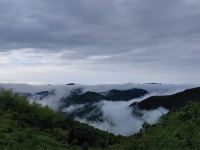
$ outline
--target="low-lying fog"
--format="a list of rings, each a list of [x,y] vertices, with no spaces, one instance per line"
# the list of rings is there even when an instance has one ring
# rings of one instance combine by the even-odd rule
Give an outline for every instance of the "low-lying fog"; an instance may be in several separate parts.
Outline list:
[[[47,96],[41,99],[37,97],[30,99],[30,101],[36,101],[43,105],[47,105],[53,109],[57,110],[60,104],[61,98],[66,97],[70,94],[70,90],[71,91],[78,88],[82,88],[84,92],[87,91],[104,92],[108,90],[115,89],[123,90],[128,89],[135,88],[139,88],[147,90],[149,94],[143,97],[135,99],[128,101],[107,101],[103,100],[99,102],[94,104],[102,111],[104,121],[102,122],[97,121],[93,122],[89,121],[84,118],[75,118],[75,119],[93,126],[100,129],[114,133],[114,134],[129,135],[133,134],[137,132],[141,129],[144,122],[149,122],[147,123],[153,124],[157,122],[162,115],[168,113],[167,109],[161,107],[157,109],[149,111],[144,110],[140,112],[139,116],[133,113],[133,108],[129,107],[131,103],[142,100],[153,95],[162,95],[173,94],[177,92],[182,91],[186,89],[195,87],[198,85],[184,84],[180,85],[168,84],[138,84],[108,85],[96,85],[92,86],[78,85],[69,86],[71,85],[44,85],[42,86],[38,85],[16,84],[0,84],[0,88],[12,89],[17,92],[25,93],[29,93],[33,94],[37,92],[54,90],[56,94]],[[79,105],[72,105],[64,109],[66,112],[70,112],[79,109],[83,108],[84,104]]]
[[[162,115],[168,113],[167,109],[161,107],[157,109],[149,111],[144,110],[140,111],[140,115],[133,114],[133,108],[128,106],[133,102],[140,101],[150,96],[150,95],[137,99],[134,99],[127,102],[123,101],[114,102],[112,101],[102,101],[98,103],[94,104],[97,105],[99,109],[100,108],[103,113],[104,122],[91,122],[85,119],[77,118],[75,119],[82,122],[87,123],[93,126],[102,130],[108,131],[115,134],[119,134],[127,136],[138,132],[141,128],[143,124],[146,120],[149,124],[153,124],[157,122]],[[66,109],[66,111],[71,112],[84,106],[82,105],[73,105]]]

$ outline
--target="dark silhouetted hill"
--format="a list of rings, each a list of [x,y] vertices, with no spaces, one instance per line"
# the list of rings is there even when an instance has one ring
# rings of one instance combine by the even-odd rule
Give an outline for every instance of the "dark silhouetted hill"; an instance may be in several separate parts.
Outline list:
[[[200,87],[197,88],[189,89],[182,92],[176,93],[178,94],[163,96],[153,96],[146,99],[140,102],[136,102],[130,105],[132,107],[138,107],[139,109],[143,109],[148,110],[155,109],[161,106],[162,107],[166,108],[171,111],[177,110],[178,109],[192,102],[196,102],[200,101]]]

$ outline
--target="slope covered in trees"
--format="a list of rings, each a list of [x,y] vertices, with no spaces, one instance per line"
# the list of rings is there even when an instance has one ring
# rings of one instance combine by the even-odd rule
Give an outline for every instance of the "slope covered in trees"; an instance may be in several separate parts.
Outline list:
[[[89,150],[98,150],[102,149],[109,150],[158,150],[188,150],[199,149],[200,145],[200,103],[193,103],[169,113],[161,118],[158,124],[154,125],[144,124],[140,132],[132,136],[127,137],[117,136],[93,128],[84,124],[74,121],[59,113],[57,113],[47,107],[42,107],[36,103],[31,104],[23,97],[8,91],[2,90],[0,93],[0,149],[6,149],[11,150],[15,149],[26,150],[41,150],[45,149],[52,150],[50,149],[63,150],[81,150],[83,145],[86,144],[89,146]]]
[[[120,150],[175,150],[198,150],[200,147],[200,125],[199,127],[200,121],[200,104],[199,102],[197,103],[193,103],[184,107],[177,111],[166,115],[161,118],[159,123],[155,125],[150,126],[149,124],[145,124],[143,125],[143,129],[137,134],[133,136],[132,136],[122,144],[116,145],[109,148],[111,150],[119,149]]]
[[[51,149],[67,149],[65,150],[75,149],[76,144],[79,148],[85,143],[92,147],[105,147],[109,144],[113,144],[119,142],[120,138],[111,134],[93,128],[87,125],[74,121],[59,113],[57,113],[47,107],[42,107],[35,103],[29,104],[25,97],[23,97],[10,91],[1,90],[0,93],[0,149],[17,149],[24,150],[29,149],[29,150],[33,149],[35,150],[46,149],[50,150]]]

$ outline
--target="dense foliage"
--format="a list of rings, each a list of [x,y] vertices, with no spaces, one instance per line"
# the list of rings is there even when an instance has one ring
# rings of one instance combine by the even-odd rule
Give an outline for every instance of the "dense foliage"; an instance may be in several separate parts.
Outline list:
[[[69,150],[72,149],[76,149],[76,145],[78,145],[77,149],[79,149],[82,144],[86,142],[92,147],[105,147],[109,144],[113,144],[119,142],[119,137],[107,133],[80,123],[72,120],[61,114],[55,112],[47,107],[42,107],[38,104],[35,103],[31,104],[23,97],[10,91],[1,90],[0,93],[0,149],[23,150],[31,150],[49,149],[47,150],[56,149],[60,150],[65,149]]]
[[[76,122],[59,113],[57,113],[47,107],[42,107],[36,103],[31,104],[23,97],[10,91],[1,90],[0,93],[0,149],[13,150],[55,150],[82,150],[81,146],[86,143],[87,143],[91,150],[103,149],[110,150],[187,150],[198,150],[200,146],[200,103],[192,103],[174,112],[169,113],[161,118],[159,123],[155,125],[150,125],[146,122],[143,126],[143,129],[137,134],[126,138],[119,136],[115,136],[91,127],[87,125]]]
[[[122,150],[199,150],[200,148],[200,103],[193,103],[175,112],[170,113],[162,117],[159,123],[155,125],[150,126],[148,123],[144,124],[143,129],[137,134],[128,138],[123,144],[112,146],[108,149],[113,150],[119,149]]]

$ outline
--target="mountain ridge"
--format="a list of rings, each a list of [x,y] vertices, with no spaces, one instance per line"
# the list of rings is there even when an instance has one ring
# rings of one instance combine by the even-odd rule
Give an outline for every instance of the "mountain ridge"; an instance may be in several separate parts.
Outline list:
[[[172,95],[158,96],[153,96],[141,101],[142,102],[135,102],[130,105],[130,107],[136,107],[142,110],[150,110],[155,109],[159,107],[163,107],[166,108],[171,111],[175,111],[175,110],[184,106],[191,102],[195,102],[200,101],[200,87],[195,88],[189,89],[188,89],[178,93]]]

